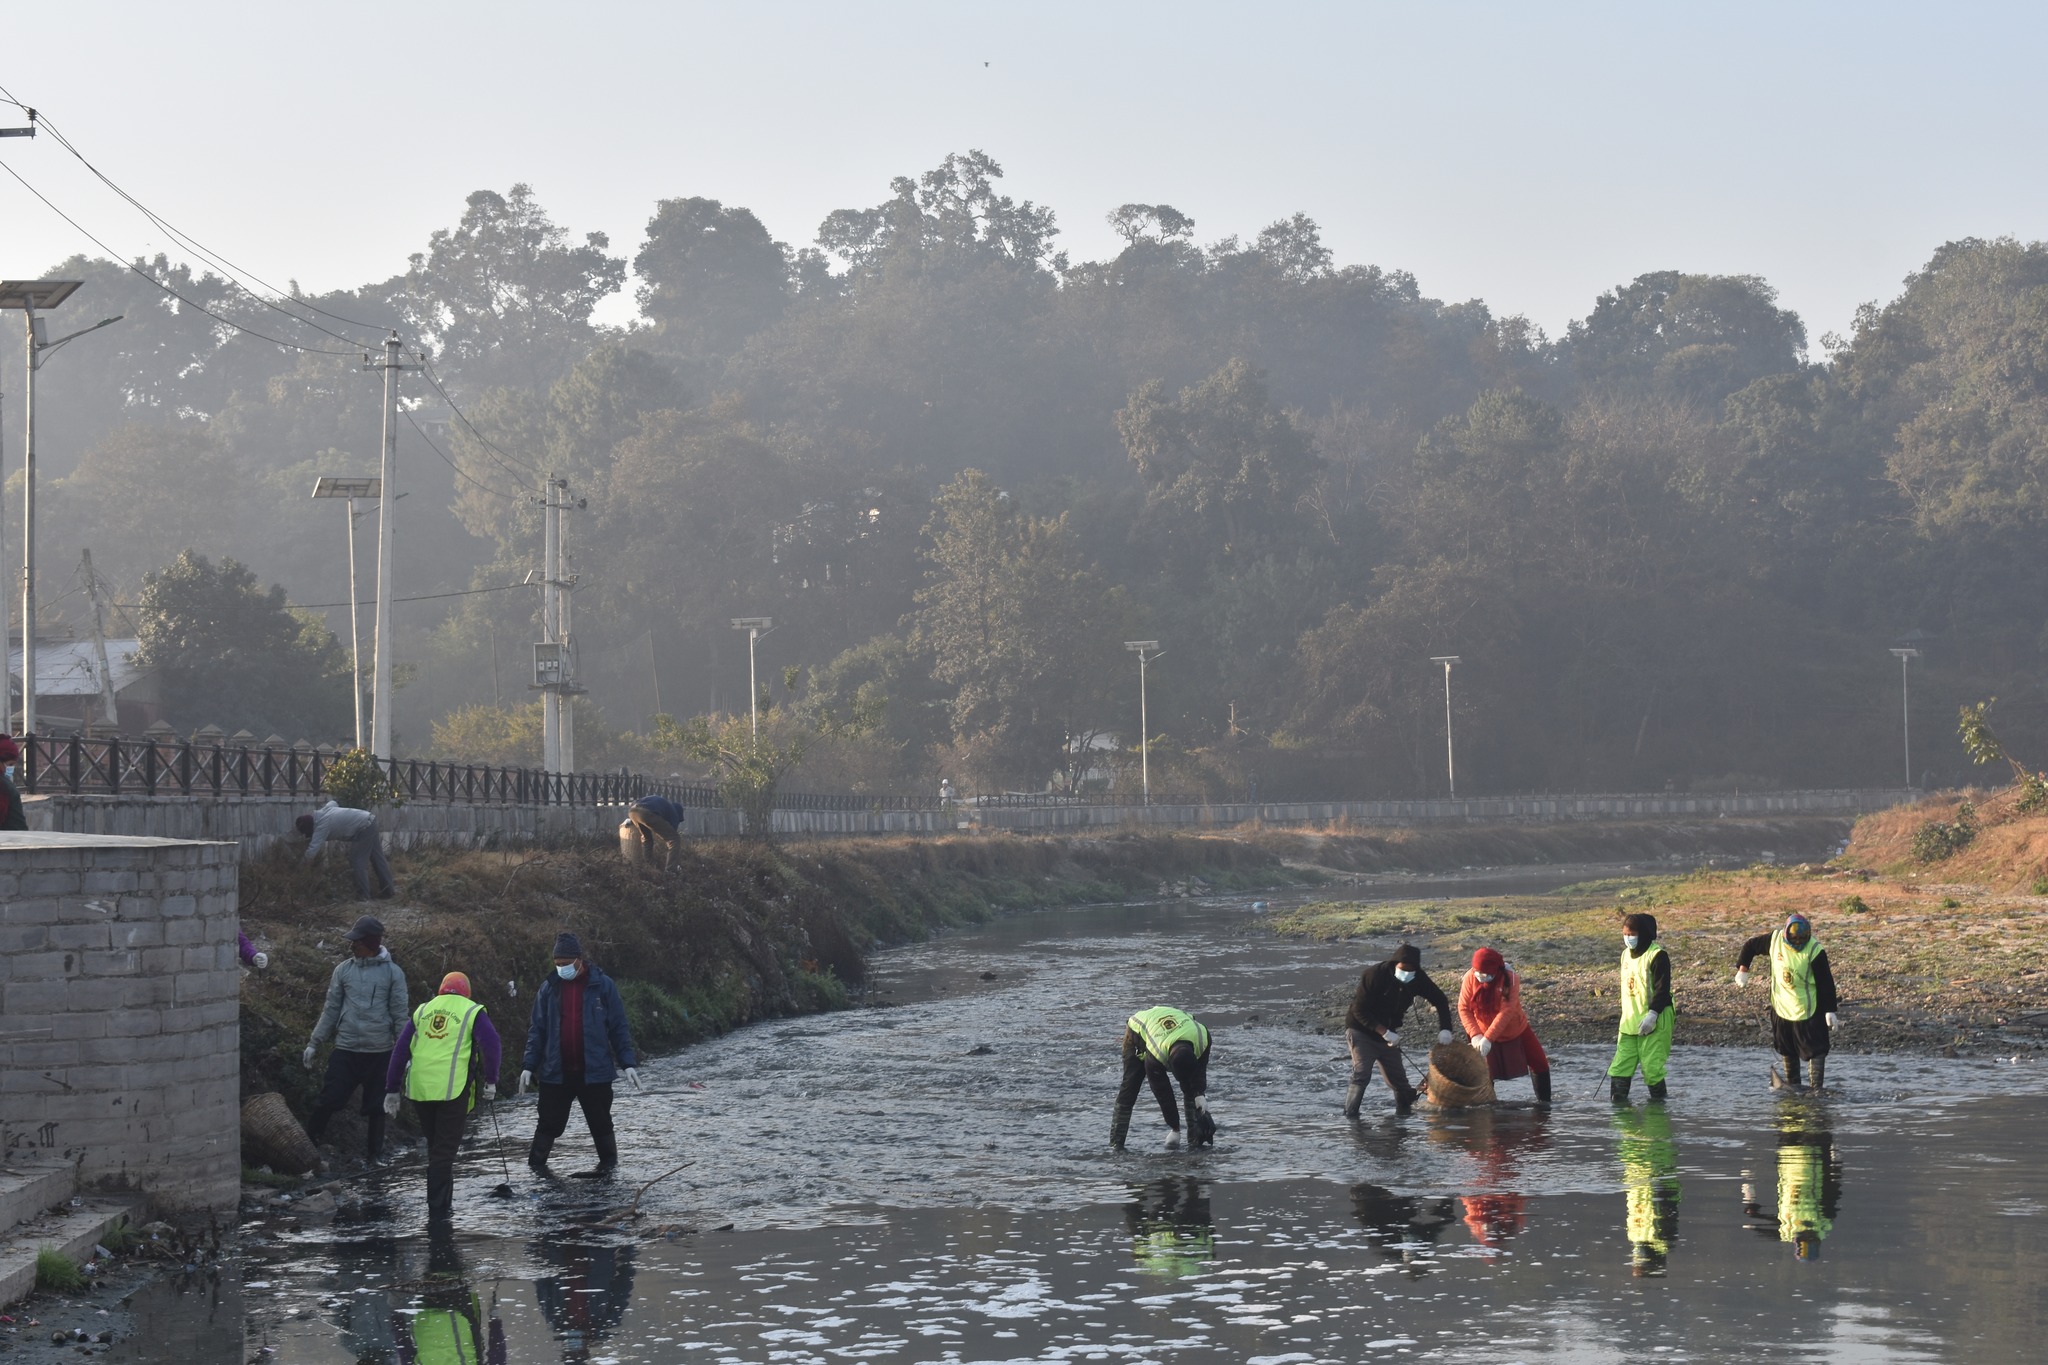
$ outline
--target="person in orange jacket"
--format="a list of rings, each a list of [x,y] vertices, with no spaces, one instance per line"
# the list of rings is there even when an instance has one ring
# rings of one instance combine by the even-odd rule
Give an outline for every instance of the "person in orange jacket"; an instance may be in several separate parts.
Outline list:
[[[1474,1048],[1486,1058],[1490,1074],[1495,1081],[1530,1075],[1536,1101],[1547,1104],[1551,1101],[1550,1067],[1545,1053],[1522,1007],[1519,977],[1507,967],[1499,951],[1483,947],[1474,953],[1471,969],[1464,975],[1458,1002],[1459,1016]]]

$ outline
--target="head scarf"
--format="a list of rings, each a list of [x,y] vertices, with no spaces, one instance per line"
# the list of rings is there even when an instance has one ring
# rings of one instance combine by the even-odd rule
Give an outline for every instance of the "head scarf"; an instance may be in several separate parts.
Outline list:
[[[1785,936],[1788,943],[1795,949],[1803,948],[1812,938],[1812,928],[1809,920],[1801,915],[1794,914],[1788,918],[1785,928]]]
[[[1475,982],[1475,1002],[1484,1008],[1497,1010],[1502,997],[1506,971],[1504,960],[1499,952],[1489,947],[1483,947],[1474,952],[1471,969],[1475,975],[1482,974],[1492,977],[1488,982]]]
[[[439,987],[438,994],[456,994],[467,998],[471,997],[471,986],[466,974],[458,971],[451,971],[444,976]]]

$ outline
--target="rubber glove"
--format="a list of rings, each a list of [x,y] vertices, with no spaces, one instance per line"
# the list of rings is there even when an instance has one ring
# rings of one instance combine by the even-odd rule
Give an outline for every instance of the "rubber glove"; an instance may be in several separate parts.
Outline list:
[[[1840,1027],[1839,1016],[1837,1012],[1828,1012],[1825,1016],[1825,1024],[1832,1030]]]
[[[1639,1034],[1646,1036],[1650,1035],[1656,1030],[1659,1020],[1659,1012],[1655,1010],[1648,1010],[1645,1015],[1639,1027]]]
[[[1472,1041],[1472,1045],[1483,1057],[1489,1055],[1493,1045],[1489,1038],[1483,1036]]]
[[[1748,983],[1748,969],[1739,967],[1736,971],[1734,980],[1737,987],[1745,987]]]
[[[643,1088],[638,1076],[637,1068],[627,1067],[623,1073],[636,1092],[641,1091]]]
[[[267,952],[259,951],[254,954],[252,961],[254,967],[259,970],[267,969],[270,961]]]
[[[1383,1035],[1383,1040],[1390,1045],[1398,1045],[1400,1041],[1400,1034],[1394,1030],[1390,1029],[1384,1031]]]
[[[306,1068],[311,1069],[314,1063],[316,1044],[309,1043],[302,1053],[302,1063]]]
[[[1454,1036],[1451,1030],[1447,1029],[1441,1029],[1438,1034],[1437,1041],[1439,1045],[1450,1045],[1454,1040]]]
[[[529,1070],[522,1070],[518,1083],[517,1094],[524,1095],[528,1091],[532,1083],[533,1073]]]
[[[399,1114],[401,1102],[401,1096],[399,1092],[388,1092],[383,1099],[383,1109],[386,1116],[395,1117]]]

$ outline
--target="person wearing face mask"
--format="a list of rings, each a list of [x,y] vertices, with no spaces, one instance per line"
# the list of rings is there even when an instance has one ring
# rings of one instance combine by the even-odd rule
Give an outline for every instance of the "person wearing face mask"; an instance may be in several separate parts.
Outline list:
[[[1376,1064],[1394,1093],[1397,1112],[1407,1112],[1415,1102],[1417,1090],[1409,1081],[1399,1048],[1399,1029],[1418,996],[1436,1008],[1439,1025],[1438,1042],[1445,1045],[1453,1041],[1451,1010],[1446,994],[1422,971],[1420,948],[1404,943],[1393,958],[1365,969],[1345,1021],[1352,1069],[1344,1109],[1346,1118],[1356,1119],[1373,1068]]]
[[[362,1093],[361,1112],[367,1124],[366,1157],[373,1165],[381,1160],[386,1121],[383,1102],[390,1053],[409,1016],[406,978],[383,943],[384,925],[373,916],[362,916],[345,936],[352,951],[332,972],[324,1009],[302,1054],[302,1064],[311,1069],[318,1046],[332,1036],[337,1044],[328,1059],[323,1088],[311,1112],[307,1133],[317,1145],[333,1115],[341,1110],[359,1087]]]
[[[1832,1029],[1838,1026],[1838,996],[1826,950],[1819,945],[1805,916],[1791,915],[1782,929],[1746,940],[1739,955],[1735,977],[1737,987],[1747,987],[1751,961],[1768,954],[1770,992],[1767,1006],[1772,1026],[1774,1049],[1784,1062],[1784,1084],[1801,1086],[1801,1061],[1810,1062],[1812,1088],[1823,1088]],[[1775,1066],[1772,1077],[1774,1087],[1780,1082]]]
[[[1530,1075],[1536,1101],[1546,1104],[1551,1100],[1550,1068],[1546,1055],[1524,1012],[1518,975],[1508,968],[1499,952],[1491,948],[1479,948],[1474,954],[1471,968],[1464,976],[1458,1004],[1459,1018],[1474,1048],[1486,1058],[1490,1074],[1495,1081]]]
[[[597,1156],[597,1166],[575,1178],[603,1178],[619,1164],[612,1114],[614,1080],[621,1072],[636,1091],[641,1087],[623,999],[615,982],[587,960],[575,933],[560,932],[554,946],[554,970],[534,996],[519,1085],[522,1094],[538,1080],[539,1098],[537,1127],[529,1149],[528,1166],[537,1174],[548,1174],[547,1162],[554,1143],[564,1132],[572,1105],[581,1107]]]
[[[0,771],[0,802],[4,802],[5,808],[0,814],[0,831],[24,831],[28,829],[21,797],[16,782],[20,753],[16,741],[10,736],[0,734],[0,764],[4,764],[4,771]]]
[[[1608,1071],[1612,1101],[1627,1104],[1635,1072],[1640,1068],[1653,1101],[1666,1099],[1666,1071],[1674,1032],[1671,968],[1668,952],[1656,941],[1657,927],[1655,917],[1643,912],[1625,916],[1620,971],[1621,1009],[1616,1053]]]

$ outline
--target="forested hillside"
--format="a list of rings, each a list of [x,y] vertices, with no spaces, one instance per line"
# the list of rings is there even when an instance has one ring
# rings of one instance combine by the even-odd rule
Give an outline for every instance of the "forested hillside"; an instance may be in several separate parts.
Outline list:
[[[559,226],[526,186],[475,193],[396,275],[340,294],[262,301],[193,262],[70,259],[49,272],[87,281],[65,316],[125,318],[48,361],[38,385],[46,628],[85,620],[71,569],[83,547],[135,609],[199,569],[152,579],[186,551],[238,560],[303,604],[346,598],[341,511],[307,497],[315,474],[375,471],[381,379],[362,358],[393,327],[429,367],[404,376],[398,566],[402,605],[401,747],[530,762],[539,752],[527,689],[540,546],[539,479],[560,473],[581,501],[567,524],[587,699],[581,765],[665,762],[657,717],[746,710],[746,641],[728,617],[773,616],[760,661],[779,718],[866,705],[878,727],[820,748],[804,785],[1034,789],[1086,781],[1125,759],[1073,757],[1092,735],[1136,741],[1137,672],[1123,639],[1162,642],[1148,679],[1155,787],[1269,795],[1416,795],[1443,790],[1443,654],[1462,657],[1452,679],[1460,791],[1897,783],[1901,774],[1898,643],[1915,644],[1915,779],[1958,780],[1968,767],[1949,732],[1957,703],[1991,696],[2015,752],[2048,752],[2041,655],[2048,642],[2048,247],[2003,239],[1945,243],[1898,293],[1816,343],[1763,279],[1663,271],[1616,283],[1558,338],[1476,300],[1440,302],[1397,266],[1336,262],[1305,215],[1214,242],[1169,204],[1111,209],[1126,246],[1111,260],[1069,260],[1053,210],[1014,195],[995,161],[971,151],[829,216],[810,235],[705,197],[660,201],[636,245]],[[329,738],[346,728],[345,652],[308,635],[295,641],[302,683],[270,686],[264,724]],[[256,724],[208,710],[206,660],[179,655],[179,726]],[[592,319],[631,279],[638,318],[622,329]]]

